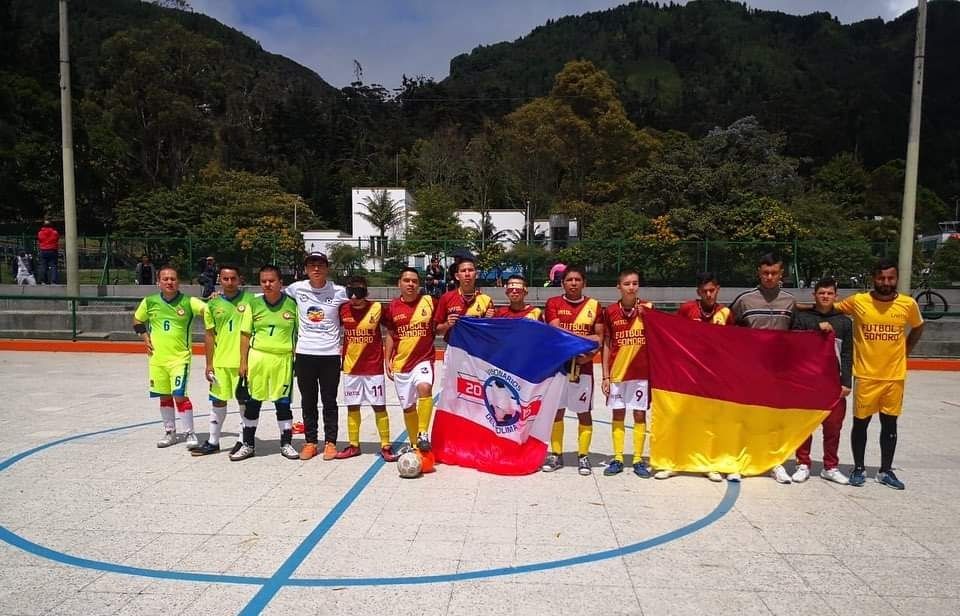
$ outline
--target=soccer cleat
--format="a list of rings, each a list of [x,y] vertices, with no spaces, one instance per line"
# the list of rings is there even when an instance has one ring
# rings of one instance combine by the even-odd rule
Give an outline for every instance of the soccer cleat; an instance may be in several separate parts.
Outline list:
[[[563,467],[562,454],[555,454],[551,453],[546,457],[541,469],[544,472],[553,472]]]
[[[191,451],[191,455],[195,457],[203,456],[218,453],[220,452],[220,448],[219,444],[215,445],[212,444],[208,441],[204,441],[204,443],[199,446]]]
[[[238,440],[233,446],[230,451],[230,454],[235,454],[241,448],[243,444],[242,441]]]
[[[335,443],[329,442],[325,443],[322,456],[323,460],[328,461],[335,459],[337,455],[337,449]]]
[[[230,454],[229,459],[232,461],[240,461],[255,456],[255,451],[254,447],[244,444],[243,443],[241,447],[236,453]]]
[[[592,474],[592,469],[590,461],[588,455],[582,455],[578,457],[578,473],[582,476],[588,476]]]
[[[740,483],[741,479],[741,474],[739,473],[729,473],[726,478],[728,482],[736,483]]]
[[[849,482],[847,477],[837,468],[831,469],[823,469],[820,473],[820,477],[826,480],[843,485],[847,485]]]
[[[641,478],[647,479],[652,477],[653,475],[648,465],[641,460],[633,464],[633,470],[634,474]]]
[[[904,490],[905,486],[903,482],[898,479],[892,470],[888,471],[879,471],[876,476],[876,481],[882,484],[897,490]]]
[[[292,434],[304,434],[305,430],[304,424],[301,422],[294,422],[292,426]]]
[[[664,469],[656,472],[653,477],[658,480],[664,480],[674,476],[675,472],[671,470]]]
[[[809,466],[805,464],[799,464],[797,468],[793,475],[791,476],[791,480],[796,483],[803,483],[809,478],[810,474]]]
[[[851,486],[858,487],[862,487],[865,483],[866,478],[865,469],[861,468],[855,468],[852,472],[847,483]]]
[[[301,449],[299,456],[300,459],[305,461],[311,459],[317,455],[318,451],[318,447],[316,443],[305,443]]]
[[[159,448],[164,448],[169,447],[177,443],[177,435],[175,431],[166,431],[164,437],[157,441],[156,446]]]
[[[355,457],[361,455],[361,451],[359,447],[354,445],[349,445],[342,450],[336,453],[335,458],[338,459],[345,459]]]
[[[398,457],[393,451],[391,445],[386,445],[381,448],[380,453],[381,456],[385,462],[395,462]]]
[[[713,482],[722,482],[723,478],[719,472],[713,471],[709,471],[711,472],[706,473],[706,477]]]
[[[792,483],[791,476],[786,472],[785,468],[781,465],[776,465],[771,471],[771,475],[778,483],[783,484],[788,484]]]
[[[417,449],[423,452],[430,451],[431,449],[431,444],[429,440],[429,435],[426,433],[420,432],[417,437]]]
[[[619,460],[613,459],[608,462],[606,467],[603,472],[603,476],[611,476],[619,474],[623,472],[624,468],[623,462]]]
[[[296,460],[300,459],[300,455],[290,443],[286,443],[281,446],[280,452],[282,456],[288,459],[292,460]]]
[[[185,442],[187,451],[192,451],[200,447],[200,443],[197,435],[193,432],[187,432]]]

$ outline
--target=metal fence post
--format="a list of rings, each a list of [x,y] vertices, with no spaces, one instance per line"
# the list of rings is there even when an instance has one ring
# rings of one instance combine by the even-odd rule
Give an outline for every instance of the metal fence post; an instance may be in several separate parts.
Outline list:
[[[70,298],[71,308],[71,318],[72,340],[76,342],[77,336],[77,298]]]

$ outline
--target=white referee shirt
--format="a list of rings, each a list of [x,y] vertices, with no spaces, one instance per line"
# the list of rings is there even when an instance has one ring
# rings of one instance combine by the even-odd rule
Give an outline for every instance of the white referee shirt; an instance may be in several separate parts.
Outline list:
[[[328,280],[323,287],[317,288],[311,286],[309,279],[292,283],[284,289],[284,293],[296,301],[299,321],[298,338],[295,353],[310,355],[326,356],[341,355],[341,327],[339,313],[340,306],[348,301],[345,288]]]

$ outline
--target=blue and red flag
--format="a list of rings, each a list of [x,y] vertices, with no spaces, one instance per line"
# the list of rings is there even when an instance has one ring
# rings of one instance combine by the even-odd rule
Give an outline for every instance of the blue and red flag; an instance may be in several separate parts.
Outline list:
[[[452,329],[444,359],[440,393],[432,434],[433,450],[439,462],[475,468],[485,472],[506,475],[528,474],[539,470],[545,456],[555,415],[561,401],[566,379],[562,369],[575,356],[595,350],[596,343],[529,319],[497,319],[461,318]]]

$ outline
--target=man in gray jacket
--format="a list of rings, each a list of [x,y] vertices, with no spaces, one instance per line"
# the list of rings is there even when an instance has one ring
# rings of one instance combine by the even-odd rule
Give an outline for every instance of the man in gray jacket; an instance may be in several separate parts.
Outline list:
[[[851,390],[851,372],[853,348],[852,333],[852,325],[849,318],[834,309],[833,305],[837,297],[837,282],[831,278],[825,278],[816,283],[814,294],[814,309],[794,312],[792,329],[828,332],[834,331],[840,375],[841,388],[838,394],[839,399],[822,425],[823,435],[823,468],[819,474],[823,479],[841,484],[848,484],[848,478],[839,470],[838,448],[842,426],[846,411],[846,398]],[[794,483],[806,482],[810,474],[810,452],[812,441],[812,435],[796,450],[797,467],[791,478]]]

